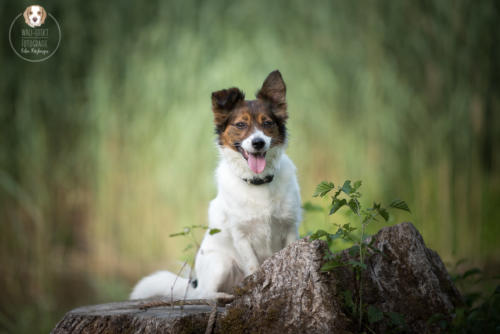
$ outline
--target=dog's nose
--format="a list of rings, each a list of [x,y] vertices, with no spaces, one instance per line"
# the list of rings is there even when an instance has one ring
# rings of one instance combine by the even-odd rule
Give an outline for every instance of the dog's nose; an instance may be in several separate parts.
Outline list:
[[[265,143],[264,139],[257,137],[258,138],[254,138],[251,143],[254,148],[258,150],[262,149],[264,147]]]
[[[37,21],[37,17],[33,17],[33,21],[36,22]]]

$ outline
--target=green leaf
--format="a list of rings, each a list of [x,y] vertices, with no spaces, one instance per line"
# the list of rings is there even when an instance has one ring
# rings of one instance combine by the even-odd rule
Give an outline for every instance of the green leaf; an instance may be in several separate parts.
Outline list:
[[[343,225],[342,224],[342,228],[348,232],[351,232],[356,230],[358,228],[354,227],[350,227],[352,226],[348,223],[347,223]]]
[[[212,228],[214,229],[210,229],[209,232],[210,235],[213,235],[218,233],[222,231],[221,230],[217,228]]]
[[[328,234],[329,233],[321,229],[320,229],[315,232],[316,233],[311,234],[310,239],[312,240],[316,240],[322,237],[326,237]]]
[[[334,234],[327,234],[327,240],[328,242],[332,242],[342,236],[342,231],[340,230],[336,230],[338,231]]]
[[[404,317],[399,313],[395,312],[387,312],[386,314],[388,315],[393,325],[398,326],[398,327],[401,326],[403,327],[407,325],[406,324]]]
[[[302,208],[306,211],[309,212],[319,212],[323,211],[323,208],[319,206],[315,205],[308,201],[309,202],[304,203]]]
[[[332,195],[332,200],[334,200],[339,196],[342,191],[342,189],[338,189],[335,193],[333,197]]]
[[[360,187],[362,185],[362,181],[360,180],[356,181],[355,180],[353,187],[356,192]]]
[[[371,305],[367,307],[367,315],[369,323],[372,324],[381,321],[383,318],[383,312],[377,308]]]
[[[345,266],[345,263],[336,260],[332,260],[332,261],[327,262],[324,264],[322,266],[320,270],[323,272],[327,272],[332,270],[333,269],[338,267]]]
[[[315,193],[314,192],[313,197],[319,197],[317,196],[323,197],[334,188],[334,184],[331,182],[322,181],[321,183],[317,185]]]
[[[372,209],[378,212],[379,215],[383,217],[385,221],[388,221],[389,219],[389,215],[388,211],[384,208],[381,207],[380,203],[374,203]]]
[[[389,220],[389,214],[387,210],[383,208],[382,208],[378,210],[379,214],[383,217],[386,222]]]
[[[359,214],[360,209],[360,205],[358,200],[354,198],[355,199],[350,199],[348,204],[351,209],[355,214]]]
[[[194,247],[193,244],[188,244],[183,251],[184,252],[185,252],[193,248]]]
[[[372,213],[370,213],[365,215],[362,221],[362,224],[367,224],[371,222],[373,220],[377,221],[376,220],[375,215]],[[371,208],[367,210],[372,210]]]
[[[354,246],[348,249],[349,254],[351,257],[355,257],[359,255],[359,253],[360,247],[357,245]]]
[[[348,195],[350,195],[354,190],[351,185],[351,181],[350,180],[346,180],[341,188],[342,191]]]
[[[475,276],[473,275],[481,274],[481,270],[477,268],[473,268],[468,270],[462,275],[462,277],[460,278],[465,279],[470,276]]]
[[[366,264],[362,263],[358,261],[353,260],[349,260],[347,263],[353,267],[358,267],[364,270],[367,268]]]
[[[331,215],[338,211],[341,207],[347,204],[347,203],[346,199],[342,199],[340,200],[336,198],[337,199],[334,199],[332,203],[332,207],[329,214]]]
[[[406,211],[411,213],[411,212],[406,202],[402,200],[396,199],[391,202],[389,206],[392,208],[394,208]]]

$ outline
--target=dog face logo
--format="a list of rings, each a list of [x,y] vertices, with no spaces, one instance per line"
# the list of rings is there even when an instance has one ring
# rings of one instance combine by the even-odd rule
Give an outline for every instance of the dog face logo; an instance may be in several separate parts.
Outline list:
[[[33,6],[28,6],[24,12],[24,16],[26,24],[33,28],[41,26],[45,21],[47,14],[44,8],[40,6],[36,5],[31,5]]]

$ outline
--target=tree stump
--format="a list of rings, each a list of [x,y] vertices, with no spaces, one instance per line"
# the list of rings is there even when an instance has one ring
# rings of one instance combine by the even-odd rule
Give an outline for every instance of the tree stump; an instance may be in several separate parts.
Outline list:
[[[325,242],[302,239],[290,245],[265,261],[256,273],[249,276],[234,290],[235,300],[224,307],[204,305],[186,305],[183,310],[178,306],[159,305],[149,300],[131,301],[78,308],[67,313],[51,333],[206,333],[354,333],[359,331],[358,322],[346,298],[347,291],[355,297],[360,288],[353,269],[347,266],[336,268],[328,273],[320,270],[325,261],[324,256],[328,250]],[[455,308],[463,304],[461,296],[453,284],[438,254],[427,248],[420,234],[411,223],[403,223],[395,226],[383,228],[373,238],[372,246],[380,251],[372,253],[366,260],[367,269],[362,272],[363,305],[377,310],[380,320],[370,324],[370,331],[377,333],[395,332],[418,333],[439,331],[438,327],[427,322],[434,314],[441,314],[444,318],[451,319]],[[357,259],[346,250],[339,254],[344,260]],[[390,322],[392,316],[403,320],[398,326]],[[151,303],[149,308],[140,307],[145,303]]]

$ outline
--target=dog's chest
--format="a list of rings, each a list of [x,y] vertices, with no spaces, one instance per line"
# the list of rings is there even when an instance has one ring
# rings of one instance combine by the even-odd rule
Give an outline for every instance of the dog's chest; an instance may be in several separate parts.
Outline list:
[[[232,205],[230,205],[228,214],[231,218],[231,223],[232,227],[238,229],[250,242],[254,251],[258,258],[260,263],[267,258],[284,247],[287,230],[296,222],[290,217],[294,217],[292,206],[287,204],[289,201],[288,197],[290,194],[268,187],[253,187],[250,191],[246,191],[243,196],[239,197],[235,194],[232,199]]]
[[[261,217],[263,218],[242,222],[234,227],[240,231],[249,240],[252,247],[259,260],[260,264],[267,258],[284,247],[286,237],[286,233],[288,229],[287,223],[273,217]]]
[[[234,187],[231,192],[225,192],[223,196],[227,205],[226,207],[230,216],[235,218],[237,224],[240,223],[246,224],[245,221],[256,221],[271,225],[276,224],[285,217],[290,216],[289,211],[293,209],[289,204],[293,197],[291,193],[287,192],[285,187],[274,184],[258,186],[250,186],[243,184],[240,189]]]

